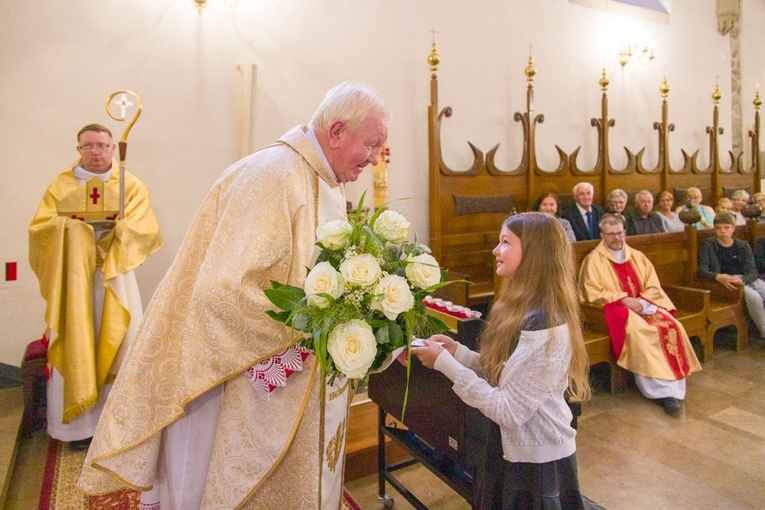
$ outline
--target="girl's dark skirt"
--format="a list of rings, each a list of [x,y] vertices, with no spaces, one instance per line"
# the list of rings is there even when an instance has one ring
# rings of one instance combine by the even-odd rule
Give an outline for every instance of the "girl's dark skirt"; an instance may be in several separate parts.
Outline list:
[[[487,439],[483,444],[486,450],[482,452],[483,461],[479,463],[477,471],[473,508],[481,510],[515,509],[532,510],[552,509],[569,510],[577,510],[585,508],[579,488],[575,453],[565,458],[542,464],[506,461],[503,456],[500,428],[496,423],[487,419]]]

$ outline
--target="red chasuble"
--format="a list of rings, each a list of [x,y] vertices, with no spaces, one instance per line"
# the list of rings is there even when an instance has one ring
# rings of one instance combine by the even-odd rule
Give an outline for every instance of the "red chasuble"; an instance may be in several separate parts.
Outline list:
[[[657,329],[663,354],[674,375],[679,379],[686,377],[690,372],[690,362],[682,341],[678,325],[674,319],[674,313],[658,308],[656,313],[651,315],[636,314],[644,321]],[[625,326],[629,315],[629,310],[620,300],[604,305],[604,316],[609,332],[615,357],[619,360],[624,346],[626,335],[626,330]],[[621,289],[630,297],[639,298],[642,291],[641,281],[630,260],[621,264],[611,261],[612,268],[620,283]]]

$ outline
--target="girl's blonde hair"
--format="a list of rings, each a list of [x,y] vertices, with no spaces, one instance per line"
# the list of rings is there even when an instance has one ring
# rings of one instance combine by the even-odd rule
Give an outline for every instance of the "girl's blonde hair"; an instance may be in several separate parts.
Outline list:
[[[591,395],[588,377],[589,363],[583,340],[576,282],[576,269],[571,245],[559,221],[552,216],[542,213],[530,212],[511,216],[502,224],[521,240],[522,259],[512,278],[504,280],[489,313],[487,326],[481,338],[480,364],[487,381],[496,387],[505,363],[517,347],[522,326],[529,313],[545,311],[546,321],[545,328],[551,328],[564,323],[568,325],[573,356],[568,371],[569,395],[572,400],[585,400]]]

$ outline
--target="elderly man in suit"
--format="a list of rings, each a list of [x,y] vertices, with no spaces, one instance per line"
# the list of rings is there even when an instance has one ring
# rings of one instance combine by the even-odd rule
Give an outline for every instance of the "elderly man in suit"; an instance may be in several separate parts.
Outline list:
[[[575,234],[577,241],[594,239],[598,239],[600,234],[599,222],[605,211],[599,206],[592,203],[594,194],[594,187],[589,182],[581,182],[573,187],[573,196],[576,203],[573,205],[563,210],[561,216],[570,222]]]

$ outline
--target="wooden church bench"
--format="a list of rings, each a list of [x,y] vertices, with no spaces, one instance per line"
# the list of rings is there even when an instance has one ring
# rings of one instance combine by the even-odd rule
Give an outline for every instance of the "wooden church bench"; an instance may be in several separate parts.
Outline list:
[[[609,333],[604,320],[602,307],[586,303],[581,305],[583,329],[583,336],[590,366],[605,363],[609,366],[609,388],[612,394],[624,390],[629,386],[631,374],[617,365],[613,352]]]

